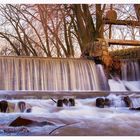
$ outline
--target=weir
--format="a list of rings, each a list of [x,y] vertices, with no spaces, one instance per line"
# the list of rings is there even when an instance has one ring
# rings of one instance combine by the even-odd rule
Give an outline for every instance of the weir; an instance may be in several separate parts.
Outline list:
[[[96,71],[96,66],[94,62],[95,61],[90,60],[78,59],[63,59],[55,58],[51,59],[47,58],[25,57],[0,57],[0,79],[1,83],[0,86],[0,90],[25,90],[30,91],[28,90],[35,91],[33,90],[40,91],[89,91],[100,90],[100,86],[98,78],[98,75]]]
[[[5,91],[1,90],[0,93],[0,98],[13,99],[50,99],[52,97],[56,97],[57,99],[59,98],[66,97],[81,98],[79,99],[89,98],[102,97],[104,96],[105,97],[111,94],[119,96],[117,95],[132,95],[138,97],[140,97],[140,91],[120,91],[122,92],[118,91],[78,91],[80,92],[72,91],[55,91],[57,92],[53,91]]]
[[[0,98],[22,98],[31,96],[37,98],[42,98],[47,95],[48,97],[55,96],[59,97],[64,96],[73,96],[81,98],[92,97],[102,96],[106,96],[111,93],[116,94],[124,94],[139,93],[139,85],[138,87],[140,76],[139,72],[140,68],[139,61],[135,60],[135,61],[122,60],[123,64],[121,69],[122,73],[122,80],[125,80],[125,82],[114,81],[107,79],[103,66],[101,64],[95,65],[94,61],[92,60],[68,58],[51,58],[29,57],[16,57],[10,56],[6,57],[2,56],[4,57],[0,57]],[[125,89],[119,90],[122,83]],[[117,82],[117,85],[114,85],[115,82]],[[136,84],[130,81],[136,82]],[[108,85],[108,80],[110,81]]]

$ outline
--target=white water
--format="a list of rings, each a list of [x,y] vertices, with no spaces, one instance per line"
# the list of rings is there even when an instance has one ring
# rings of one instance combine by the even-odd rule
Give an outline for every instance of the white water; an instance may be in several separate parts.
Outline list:
[[[98,65],[96,66],[93,61],[89,60],[77,59],[54,59],[36,58],[32,58],[26,57],[22,58],[18,57],[0,57],[0,79],[1,83],[0,86],[0,90],[36,90],[59,91],[86,91],[109,90],[109,86],[111,91],[119,91],[136,90],[140,90],[140,83],[139,85],[140,77],[140,66],[138,61],[131,61],[123,60],[122,69],[122,77],[123,81],[120,80],[116,81],[112,79],[109,79],[108,82],[102,65]],[[138,84],[134,84],[137,82],[130,82],[132,81],[137,81]]]
[[[117,78],[116,80],[115,76],[113,79],[108,79],[108,83],[110,88],[110,91],[129,91],[127,90],[132,91],[140,91],[140,64],[139,60],[121,60],[122,64],[121,70],[122,76],[122,80],[121,80]]]
[[[99,90],[99,83],[96,71],[96,66],[93,61],[89,60],[73,59],[56,59],[36,58],[32,58],[24,57],[26,58],[14,57],[0,57],[0,82],[1,80],[0,89],[3,90],[43,90],[58,91],[62,90],[66,91],[73,90],[77,91],[86,90]]]
[[[66,126],[57,130],[56,130],[51,134],[54,135],[108,135],[140,135],[140,122],[139,124],[140,118],[140,111],[132,111],[127,108],[124,103],[121,96],[111,95],[109,95],[108,98],[111,99],[112,103],[111,107],[99,108],[95,107],[95,102],[96,98],[82,99],[77,99],[76,102],[76,106],[74,107],[67,107],[57,108],[55,103],[51,100],[25,100],[27,104],[28,102],[32,107],[33,112],[31,113],[0,113],[0,125],[6,127],[8,123],[15,119],[19,115],[27,118],[31,118],[35,120],[47,120],[54,123],[56,125],[54,126],[50,126],[46,125],[42,127],[37,126],[35,127],[27,127],[30,132],[28,133],[9,133],[3,132],[3,128],[2,130],[1,128],[0,135],[47,135],[54,129],[59,126],[62,126],[66,124],[71,124],[70,126]],[[14,102],[15,103],[19,101],[17,100],[10,100],[10,102]]]
[[[72,125],[54,131],[52,135],[116,135],[140,135],[140,111],[135,111],[129,110],[125,105],[123,101],[121,96],[109,95],[108,98],[111,99],[112,103],[111,107],[99,108],[95,107],[95,102],[96,98],[88,99],[76,99],[76,107],[67,107],[57,108],[55,103],[51,100],[25,100],[29,106],[32,106],[32,113],[20,113],[16,106],[15,113],[0,113],[0,124],[2,129],[0,131],[0,135],[48,135],[50,131],[54,129],[59,126],[62,126],[66,124],[70,124]],[[97,69],[100,71],[101,75],[97,74],[95,65],[93,61],[76,60],[46,59],[13,58],[0,58],[0,65],[1,71],[0,78],[1,82],[0,89],[13,90],[57,90],[55,91],[64,90],[99,90],[99,82],[98,80],[99,76],[104,77],[102,83],[105,84],[104,80],[105,76],[102,68],[100,65]],[[18,132],[10,133],[3,132],[3,128],[7,128],[7,125],[18,116],[21,116],[34,119],[35,120],[47,120],[53,122],[56,126],[50,126],[46,125],[42,127],[37,126],[35,127],[26,127],[31,131],[28,133],[16,133]],[[127,91],[128,89],[132,91],[140,91],[139,81],[124,81],[118,80],[118,81],[111,79],[109,81],[110,91]],[[140,100],[132,97],[132,100],[134,107],[139,107]],[[16,103],[20,100],[8,100],[11,102]],[[132,79],[134,80],[138,80],[134,73],[132,77],[136,77]],[[129,77],[126,74],[127,66],[124,73],[125,77]],[[128,80],[130,78],[124,78],[124,80]],[[100,86],[104,88],[104,84]]]
[[[96,65],[97,69],[97,73],[100,83],[99,81],[100,85],[101,90],[109,90],[108,81],[105,74],[103,66],[101,64],[97,64],[99,65]]]
[[[124,85],[131,91],[140,91],[140,81],[123,81]]]
[[[110,89],[110,91],[121,91],[119,92],[123,91],[127,91],[127,90],[123,82],[120,80],[109,79],[108,82]]]
[[[119,80],[109,79],[108,82],[110,89],[110,91],[121,91],[119,92],[124,91],[129,91],[127,90],[132,91],[140,91],[140,81],[123,81]]]

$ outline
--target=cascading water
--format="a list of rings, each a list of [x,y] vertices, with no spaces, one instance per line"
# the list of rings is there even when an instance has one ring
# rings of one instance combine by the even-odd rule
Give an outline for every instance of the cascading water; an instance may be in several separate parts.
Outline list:
[[[96,108],[96,98],[76,99],[76,106],[72,107],[68,106],[57,108],[55,102],[49,99],[45,100],[34,99],[30,100],[25,99],[24,101],[31,107],[31,113],[19,113],[15,106],[15,113],[0,113],[0,134],[1,136],[6,135],[6,136],[13,135],[15,136],[24,135],[22,136],[29,135],[33,136],[38,135],[42,136],[45,135],[49,135],[52,131],[51,135],[69,135],[86,135],[103,136],[107,135],[111,136],[122,135],[140,135],[140,127],[139,120],[140,122],[139,112],[134,112],[126,107],[123,97],[124,96],[111,94],[108,96],[102,98],[107,98],[111,100],[111,106],[103,108]],[[34,58],[30,58],[0,57],[0,81],[1,79],[0,89],[9,90],[71,90],[99,90],[106,87],[104,86],[106,78],[103,69],[101,65],[96,66],[93,61],[88,60],[66,59],[56,59]],[[33,126],[29,126],[25,127],[30,131],[28,132],[18,132],[16,129],[22,127],[9,127],[9,122],[15,120],[19,116],[36,120],[47,120],[54,123],[54,125]],[[131,98],[134,107],[139,107],[140,99]],[[114,89],[117,89],[123,82],[119,80],[115,82],[120,83],[113,85]],[[9,105],[16,104],[21,100],[9,100]],[[119,90],[123,90],[122,86]],[[12,132],[10,131],[15,129],[16,130]],[[101,88],[99,87],[101,83]]]
[[[128,60],[123,60],[121,61],[122,63],[121,71],[122,75],[122,80],[129,81],[139,81],[140,79],[140,62],[137,60],[132,60],[134,61]]]
[[[98,64],[96,65],[97,69],[98,77],[100,82],[100,86],[102,90],[109,90],[109,87],[106,75],[105,74],[103,66],[100,64]]]
[[[139,91],[140,89],[140,61],[138,60],[121,60],[122,64],[121,68],[121,72],[123,83],[128,90],[133,91]]]
[[[114,79],[116,78],[110,79],[109,78],[109,82],[110,90],[113,91],[128,91],[126,90],[133,91],[139,91],[140,89],[140,61],[138,60],[121,60],[121,81],[118,76],[118,80]]]
[[[75,59],[51,59],[39,58],[17,57],[1,57],[0,60],[0,82],[1,80],[0,89],[3,90],[44,90],[57,91],[64,90],[68,91],[70,90],[75,91],[100,90],[99,85],[99,83],[96,71],[96,66],[93,61],[89,60]]]

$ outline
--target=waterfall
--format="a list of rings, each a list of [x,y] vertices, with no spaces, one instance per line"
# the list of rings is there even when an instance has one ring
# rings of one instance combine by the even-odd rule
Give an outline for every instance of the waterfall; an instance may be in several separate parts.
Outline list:
[[[137,60],[130,60],[132,61],[128,60],[122,60],[122,65],[121,70],[122,76],[122,80],[129,81],[139,81],[140,79],[140,62]]]
[[[97,67],[97,72],[99,80],[100,85],[100,89],[103,90],[109,90],[110,88],[110,91],[139,91],[140,89],[140,62],[136,60],[131,61],[129,60],[123,60],[121,61],[122,63],[121,71],[122,75],[122,80],[120,80],[118,76],[117,80],[116,77],[112,77],[112,79],[107,79],[102,65],[100,64],[99,64],[95,67]]]
[[[62,90],[67,91],[71,90],[72,91],[85,91],[100,90],[99,85],[99,83],[96,71],[96,66],[93,61],[89,60],[79,59],[54,59],[56,58],[51,59],[47,58],[21,57],[0,57],[0,79],[1,83],[0,86],[0,90],[41,90],[56,91],[60,91]]]
[[[109,86],[108,83],[104,70],[103,66],[100,64],[98,64],[96,65],[97,69],[98,76],[100,83],[100,88],[103,90],[109,90]]]

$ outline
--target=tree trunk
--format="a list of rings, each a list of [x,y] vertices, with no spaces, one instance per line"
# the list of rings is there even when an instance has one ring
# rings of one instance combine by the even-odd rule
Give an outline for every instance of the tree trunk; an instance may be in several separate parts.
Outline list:
[[[140,4],[134,4],[135,11],[137,16],[138,21],[140,21]]]
[[[104,38],[103,34],[104,30],[103,17],[102,18],[103,13],[101,8],[101,4],[96,4],[96,38],[94,39],[100,38]]]

